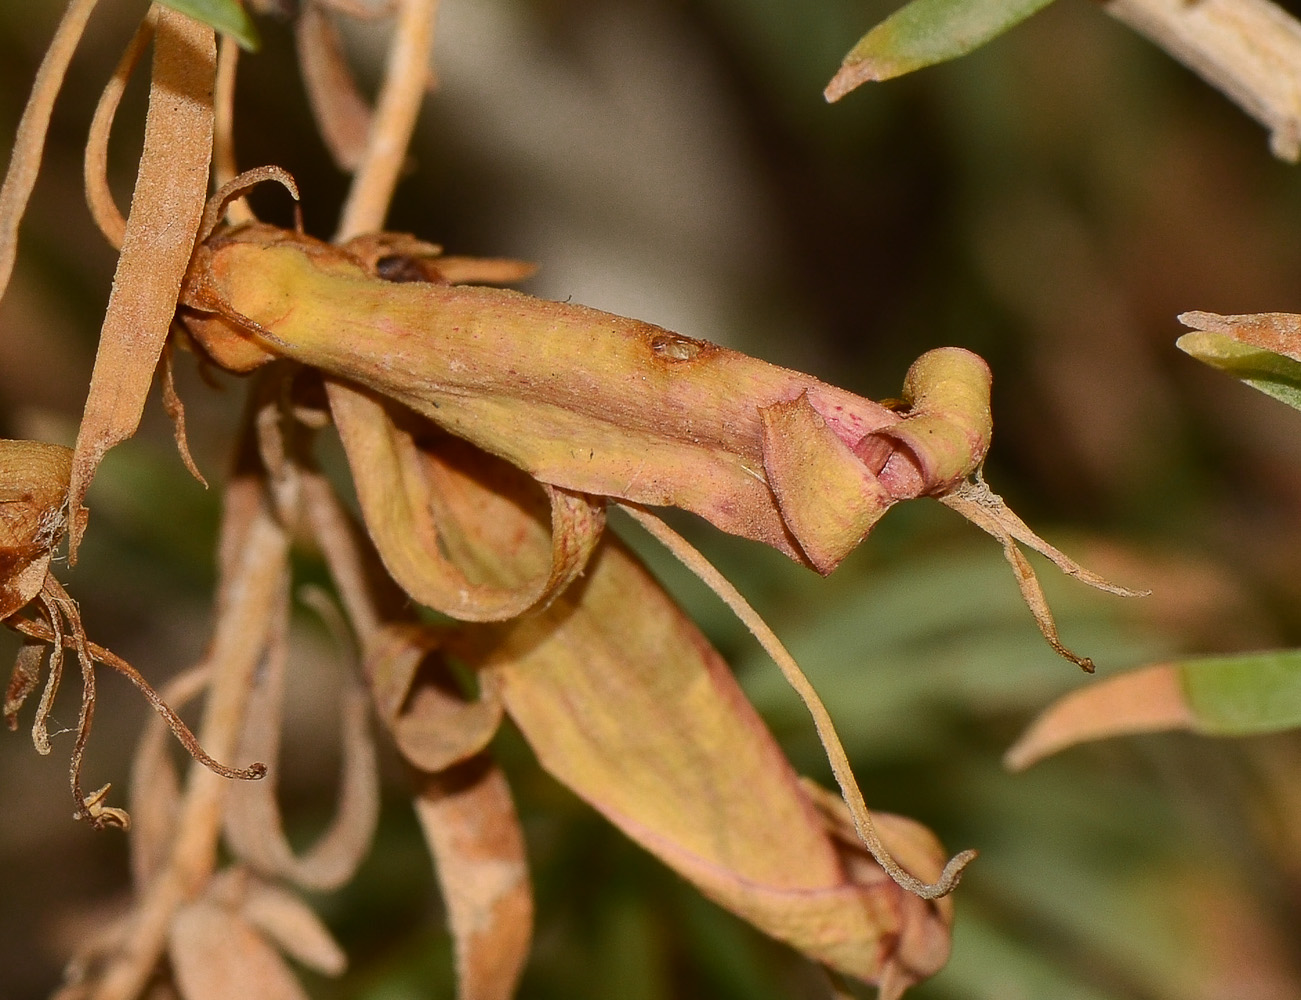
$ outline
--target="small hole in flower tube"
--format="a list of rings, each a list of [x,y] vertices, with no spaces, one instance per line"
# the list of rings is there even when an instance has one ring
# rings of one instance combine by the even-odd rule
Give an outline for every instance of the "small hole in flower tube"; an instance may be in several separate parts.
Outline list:
[[[656,335],[651,341],[651,350],[657,355],[668,360],[679,361],[693,360],[699,353],[702,346],[699,342],[672,334],[665,333]]]

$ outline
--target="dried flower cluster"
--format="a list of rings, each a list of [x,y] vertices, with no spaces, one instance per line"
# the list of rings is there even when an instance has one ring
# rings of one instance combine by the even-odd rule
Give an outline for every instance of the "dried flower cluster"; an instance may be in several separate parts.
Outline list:
[[[897,501],[936,497],[1000,539],[1032,611],[1054,647],[1064,650],[1019,542],[1046,553],[1068,572],[1118,593],[1040,541],[978,479],[991,434],[988,366],[966,350],[931,350],[911,367],[899,407],[886,407],[800,374],[633,320],[490,287],[528,273],[518,261],[454,258],[415,238],[379,232],[425,86],[435,0],[399,0],[386,75],[374,109],[356,94],[332,24],[339,10],[371,14],[363,3],[304,3],[295,23],[304,77],[327,146],[355,179],[334,244],[257,223],[239,199],[252,183],[293,180],[271,167],[236,177],[230,135],[237,48],[207,25],[164,5],[152,7],[104,94],[87,145],[87,201],[107,240],[122,250],[75,450],[15,441],[0,446],[3,620],[27,637],[4,705],[11,726],[49,648],[50,670],[33,729],[39,750],[67,647],[81,663],[84,698],[71,775],[79,816],[125,826],[127,814],[80,790],[79,765],[94,709],[95,663],[133,675],[202,764],[182,780],[166,753],[162,721],[146,730],[136,756],[130,801],[134,906],[74,959],[62,996],[120,1000],[141,996],[300,998],[286,955],[328,975],[343,969],[344,955],[295,889],[331,890],[351,879],[374,837],[379,797],[372,715],[408,764],[414,802],[447,902],[464,1000],[511,997],[528,952],[533,916],[524,841],[505,777],[487,749],[504,716],[512,719],[546,769],[712,899],[831,969],[878,985],[887,998],[938,970],[949,952],[950,892],[974,851],[950,859],[919,823],[868,811],[826,710],[783,648],[734,590],[645,506],[677,506],[827,574]],[[134,433],[157,369],[186,464],[184,410],[172,386],[173,344],[191,348],[204,363],[251,377],[234,464],[225,480],[215,624],[206,658],[156,697],[130,667],[86,639],[73,603],[49,572],[50,554],[67,527],[71,560],[87,524],[83,500],[105,452]],[[285,840],[275,794],[294,545],[317,547],[328,567],[360,661],[355,684],[342,693],[344,759],[336,821],[309,850],[297,854]],[[797,777],[717,653],[604,523],[608,503],[622,504],[725,598],[767,647],[811,710],[843,794],[812,787]],[[28,105],[0,203],[0,279],[8,274],[51,103],[94,0],[72,0]],[[151,41],[153,57],[146,135],[130,212],[120,213],[103,178],[108,135],[122,88]],[[343,441],[364,524],[353,518],[315,459],[315,439],[329,432]],[[171,708],[204,694],[200,749]],[[415,606],[441,611],[455,624],[429,626]],[[212,759],[266,762],[237,772]],[[474,672],[474,693],[461,686],[458,668]]]

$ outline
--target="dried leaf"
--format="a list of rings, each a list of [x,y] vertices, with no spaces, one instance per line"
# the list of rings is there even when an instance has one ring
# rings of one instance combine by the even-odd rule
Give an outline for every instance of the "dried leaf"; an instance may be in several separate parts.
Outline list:
[[[511,1000],[528,954],[532,928],[533,906],[522,833],[504,776],[487,758],[478,757],[441,774],[423,776],[417,791],[415,811],[435,862],[446,905],[455,948],[459,1000]]]
[[[264,610],[271,606],[287,572],[288,540],[284,530],[269,516],[263,480],[252,470],[257,457],[245,432],[226,493],[218,556],[220,579],[213,636],[205,662],[210,674],[202,731],[203,744],[221,759],[233,756],[249,693],[266,644],[269,624]],[[193,768],[188,775],[178,823],[182,833],[164,871],[140,893],[130,948],[114,953],[103,971],[99,987],[101,997],[131,997],[141,994],[167,948],[172,915],[209,879],[216,854],[223,805],[229,782],[213,773]],[[199,987],[204,986],[203,928],[194,928],[188,939],[198,953],[193,978]],[[275,996],[261,988],[268,982],[250,995]],[[240,923],[242,932],[257,938]]]
[[[1276,157],[1295,163],[1301,156],[1301,27],[1290,11],[1267,0],[1200,0],[1191,4],[1178,0],[1109,0],[1103,7],[1109,14],[1146,36],[1222,92],[1270,130],[1270,147]]]
[[[335,818],[323,834],[305,851],[295,854],[285,835],[276,796],[275,771],[264,781],[231,788],[224,819],[226,838],[232,852],[255,871],[273,878],[282,878],[304,888],[330,891],[346,883],[355,873],[370,846],[379,817],[379,782],[375,748],[367,724],[366,693],[356,686],[345,693],[342,700],[343,758],[339,799]],[[266,656],[245,716],[241,755],[274,762],[279,754],[287,654],[288,597],[282,590],[270,612],[273,619]]]
[[[240,48],[224,36],[219,42],[214,89],[214,135],[212,164],[214,183],[219,189],[229,183],[238,173],[234,141],[235,97]],[[245,201],[238,210],[227,208],[227,221],[235,225],[252,221],[252,214]]]
[[[43,58],[17,130],[10,161],[0,193],[0,296],[7,288],[15,260],[19,226],[38,175],[46,135],[55,101],[86,24],[98,0],[70,0]]]
[[[142,159],[99,346],[74,457],[69,502],[72,519],[68,559],[73,562],[80,537],[81,505],[96,467],[109,448],[134,434],[175,309],[176,300],[204,207],[213,134],[212,86],[215,69],[215,42],[212,29],[178,13],[163,9],[158,16],[150,100]]]
[[[1227,316],[1201,312],[1186,312],[1178,320],[1197,331],[1180,336],[1176,346],[1196,359],[1238,378],[1254,388],[1296,409],[1301,409],[1301,316],[1285,313]]]
[[[868,32],[847,55],[842,66],[825,90],[826,100],[834,102],[865,82],[886,80],[924,67],[959,57],[983,45],[1047,5],[1051,0],[913,0]]]
[[[312,908],[295,895],[273,885],[258,882],[249,887],[239,908],[240,915],[253,927],[259,930],[289,956],[311,969],[327,976],[339,976],[347,966],[346,956],[327,928]]]
[[[1195,727],[1195,717],[1186,700],[1177,668],[1169,663],[1119,674],[1070,693],[1046,710],[1004,755],[1004,765],[1019,772],[1041,759],[1077,743],[1129,734]]]
[[[84,154],[83,170],[86,199],[94,221],[108,242],[116,249],[121,249],[126,224],[109,186],[107,174],[109,141],[115,116],[126,85],[154,34],[156,21],[156,8],[152,7],[140,24],[119,61],[112,77],[101,94],[90,127]]]
[[[132,881],[137,892],[143,892],[164,867],[170,852],[181,799],[179,774],[168,753],[167,731],[160,719],[154,718],[142,733],[133,759],[130,786],[129,810],[133,818],[132,836],[129,840]],[[209,674],[204,667],[189,669],[172,679],[160,693],[161,698],[178,711],[206,688]]]
[[[312,112],[319,132],[336,165],[347,173],[356,170],[364,156],[372,122],[371,108],[361,95],[348,65],[341,38],[328,12],[316,2],[304,3],[295,24],[295,38],[299,65]]]
[[[406,596],[385,571],[358,526],[336,497],[328,480],[321,473],[304,471],[302,475],[302,493],[308,519],[331,573],[340,599],[359,642],[364,646],[370,642],[385,622],[409,620],[411,613]]]
[[[1254,653],[1186,659],[1121,674],[1072,693],[1050,706],[1006,754],[1005,763],[1016,771],[1066,747],[1086,741],[1120,735],[1182,728],[1206,735],[1235,736],[1274,732],[1301,727],[1301,650],[1276,650]]]
[[[189,447],[184,406],[175,388],[174,371],[171,345],[165,343],[160,360],[163,408],[173,424],[174,437],[180,457],[188,472],[206,489],[208,484],[194,460]]]
[[[240,916],[225,907],[204,898],[178,909],[170,924],[167,951],[176,982],[185,1000],[230,1000],[243,997],[261,1000],[308,1000],[308,996],[278,952]]]

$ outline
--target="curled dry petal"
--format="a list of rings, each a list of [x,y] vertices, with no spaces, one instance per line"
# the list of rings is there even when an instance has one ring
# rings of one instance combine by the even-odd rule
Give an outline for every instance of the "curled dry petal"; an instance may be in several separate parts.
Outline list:
[[[880,997],[897,997],[906,989],[946,963],[951,947],[950,931],[954,916],[954,906],[950,896],[928,901],[908,892],[901,892],[893,899],[901,929],[897,948],[885,961],[879,984]],[[893,888],[879,864],[864,850],[852,817],[842,797],[806,779],[801,783],[823,818],[851,878],[888,898]],[[940,876],[945,850],[931,831],[911,818],[876,811],[872,816],[881,838],[894,858],[924,879],[934,880]]]
[[[333,415],[351,467],[366,524],[385,564],[396,581],[419,602],[460,620],[507,620],[550,601],[580,574],[605,525],[604,505],[591,497],[548,486],[551,510],[552,538],[551,558],[532,579],[516,587],[503,588],[472,579],[446,552],[437,517],[439,485],[425,473],[423,457],[410,433],[396,425],[381,403],[345,385],[330,382],[327,387]]]
[[[116,249],[121,249],[126,223],[117,205],[108,181],[108,151],[113,123],[126,85],[154,34],[157,11],[153,7],[141,22],[119,61],[112,77],[101,93],[89,131],[84,154],[83,173],[86,200],[93,219],[107,241]]]
[[[907,417],[816,379],[635,320],[500,289],[383,282],[340,248],[255,225],[209,240],[196,254],[182,302],[204,315],[221,317],[228,335],[239,335],[264,352],[292,358],[402,403],[454,434],[506,459],[540,481],[571,491],[689,509],[724,530],[769,544],[826,573],[858,542],[873,520],[896,500],[942,491],[977,467],[988,445],[988,369],[977,356],[955,348],[930,353],[909,379],[920,409]],[[830,522],[792,510],[817,492],[798,483],[798,462],[813,457],[819,474],[832,469],[833,502],[855,508],[856,514]],[[822,427],[812,450],[791,436]],[[213,320],[202,319],[189,328],[201,344]],[[889,434],[882,432],[904,421],[915,421]]]
[[[465,760],[484,749],[498,729],[502,716],[502,704],[489,689],[477,700],[467,699],[457,688],[450,673],[436,655],[442,638],[436,630],[413,623],[385,625],[374,638],[366,652],[366,670],[377,712],[391,732],[404,758],[417,769],[431,773],[442,771]]]
[[[338,888],[352,878],[370,846],[379,817],[379,781],[375,747],[367,721],[367,698],[359,686],[349,685],[341,700],[343,754],[338,807],[330,826],[305,850],[295,853],[284,832],[276,792],[276,771],[273,767],[265,781],[241,784],[231,788],[224,818],[225,836],[233,853],[262,875],[284,879],[307,889],[326,890]],[[288,608],[281,590],[270,613],[273,620],[264,662],[246,712],[241,751],[262,760],[275,761],[279,752],[288,650]]]

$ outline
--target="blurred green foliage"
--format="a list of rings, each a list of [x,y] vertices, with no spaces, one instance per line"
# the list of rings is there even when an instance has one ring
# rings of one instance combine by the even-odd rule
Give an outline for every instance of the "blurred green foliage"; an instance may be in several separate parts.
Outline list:
[[[736,346],[878,397],[894,394],[907,363],[925,348],[954,343],[983,353],[996,371],[990,482],[1043,534],[1127,584],[1154,587],[1153,599],[1128,603],[1046,580],[1066,641],[1111,671],[1158,658],[1301,641],[1301,589],[1293,556],[1301,539],[1301,418],[1177,353],[1176,313],[1301,310],[1301,187],[1294,169],[1269,159],[1264,134],[1223,99],[1091,6],[1056,5],[971,56],[825,105],[820,91],[864,26],[890,13],[883,3],[761,0],[445,0],[436,92],[390,223],[461,251],[528,256],[543,265],[535,291],[621,311]],[[982,849],[958,892],[954,960],[918,998],[1154,1000],[1298,994],[1287,942],[1301,918],[1301,802],[1289,788],[1300,749],[1292,736],[1232,742],[1155,736],[1074,750],[1017,777],[1002,772],[999,756],[1036,710],[1085,679],[1043,646],[993,543],[931,504],[894,511],[862,549],[825,582],[752,545],[693,533],[788,641],[833,710],[871,806],[907,813],[936,828],[950,848]],[[519,795],[538,892],[538,936],[521,998],[816,998],[826,988],[804,963],[699,898],[541,772],[509,731],[496,745]],[[122,2],[99,12],[59,105],[13,288],[0,308],[0,434],[68,439],[79,415],[113,263],[80,204],[80,154],[93,102],[143,5]],[[90,495],[93,520],[81,564],[64,580],[83,605],[89,633],[158,680],[194,661],[204,642],[216,498],[182,476],[157,409],[138,438],[112,453]],[[71,823],[63,773],[16,735],[0,743],[1,995],[20,1000],[50,991],[62,957],[126,885],[121,842]],[[319,902],[354,963],[342,982],[311,981],[316,995],[387,1000],[452,996],[450,956],[428,863],[396,770],[378,846],[356,884]],[[300,181],[309,231],[328,234],[344,183],[312,131],[283,27],[265,20],[262,53],[243,62],[237,139],[243,165],[280,162]],[[716,601],[651,550],[646,555],[732,661],[799,768],[825,779],[825,766],[799,705]],[[0,6],[0,141],[7,144],[57,10],[32,3]],[[291,722],[283,787],[287,810],[309,828],[332,792],[329,707]],[[182,385],[199,465],[219,482],[241,391],[234,378],[214,392],[188,371]],[[121,777],[145,707],[108,685],[90,755],[92,776]],[[143,115],[143,88],[131,87],[114,144],[114,178],[124,204]]]

